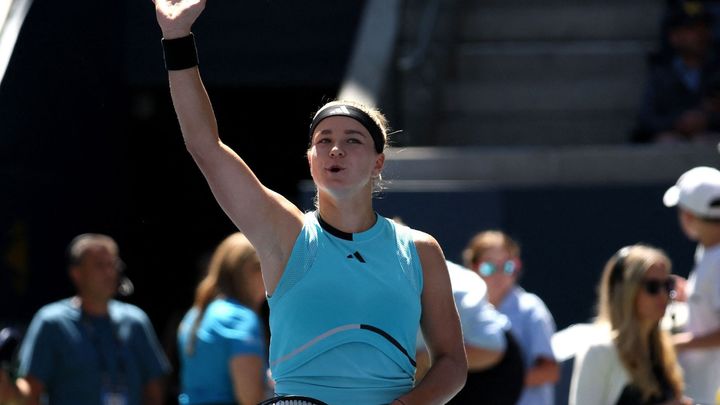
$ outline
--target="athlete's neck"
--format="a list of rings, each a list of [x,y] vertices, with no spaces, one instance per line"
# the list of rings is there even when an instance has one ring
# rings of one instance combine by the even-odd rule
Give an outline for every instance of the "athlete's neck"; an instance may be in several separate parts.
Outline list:
[[[365,231],[371,228],[377,222],[377,215],[371,206],[352,208],[341,208],[335,205],[325,204],[319,207],[318,212],[323,221],[335,228],[343,232],[350,233],[357,233]]]

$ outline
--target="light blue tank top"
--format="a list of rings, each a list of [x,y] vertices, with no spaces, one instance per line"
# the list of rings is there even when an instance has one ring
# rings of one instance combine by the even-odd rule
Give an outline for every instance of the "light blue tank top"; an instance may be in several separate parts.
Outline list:
[[[415,362],[415,344],[421,312],[422,268],[413,240],[411,229],[379,215],[370,230],[353,234],[344,233],[323,222],[314,211],[305,215],[304,225],[274,295],[269,298],[271,335],[270,362],[277,393],[311,396],[332,404],[350,401],[354,404],[384,404],[410,390],[414,384]]]

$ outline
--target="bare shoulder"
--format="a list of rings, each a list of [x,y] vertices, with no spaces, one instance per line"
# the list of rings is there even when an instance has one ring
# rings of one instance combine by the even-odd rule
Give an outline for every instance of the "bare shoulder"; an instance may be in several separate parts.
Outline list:
[[[422,254],[421,250],[426,251],[441,250],[440,246],[437,240],[431,235],[425,232],[416,229],[412,229],[413,236],[413,240],[419,253]]]
[[[413,229],[413,239],[422,264],[424,274],[427,278],[431,274],[440,271],[443,273],[447,273],[447,269],[443,251],[438,241],[431,235],[425,232]]]

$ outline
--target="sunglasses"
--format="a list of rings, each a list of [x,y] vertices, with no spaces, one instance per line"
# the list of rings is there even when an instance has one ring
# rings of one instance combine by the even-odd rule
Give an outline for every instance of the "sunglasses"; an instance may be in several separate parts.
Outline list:
[[[499,271],[499,266],[494,263],[488,262],[483,262],[480,264],[479,271],[480,275],[487,277],[492,275]],[[515,260],[508,260],[502,264],[502,270],[505,274],[510,275],[514,273],[518,266]]]
[[[669,295],[675,288],[675,280],[672,278],[668,278],[663,280],[657,279],[651,279],[643,280],[641,284],[645,292],[651,295],[657,295],[662,291]]]

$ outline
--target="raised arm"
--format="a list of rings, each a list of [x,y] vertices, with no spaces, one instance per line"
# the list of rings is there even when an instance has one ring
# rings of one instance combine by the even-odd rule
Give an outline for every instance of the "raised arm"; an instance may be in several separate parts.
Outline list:
[[[423,271],[422,314],[421,325],[430,358],[430,367],[418,385],[400,399],[406,404],[444,404],[461,390],[466,380],[468,367],[464,348],[460,322],[453,298],[449,275],[443,253],[437,241],[429,235],[416,231],[415,243],[422,263]]]
[[[273,292],[302,224],[302,212],[285,198],[262,185],[252,171],[238,155],[220,140],[215,116],[207,93],[201,80],[198,68],[192,63],[175,63],[178,59],[182,62],[192,61],[194,45],[191,29],[193,24],[205,8],[205,0],[154,0],[158,24],[162,31],[172,99],[186,146],[205,177],[216,199],[226,214],[254,245],[262,261],[263,275],[268,293]]]

